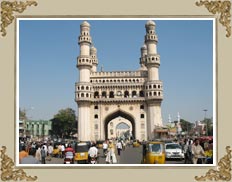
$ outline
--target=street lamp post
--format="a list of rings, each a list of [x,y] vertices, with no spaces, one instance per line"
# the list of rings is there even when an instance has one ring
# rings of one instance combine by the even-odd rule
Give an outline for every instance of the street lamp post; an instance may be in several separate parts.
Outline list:
[[[206,120],[206,114],[208,110],[206,109],[202,110],[205,112],[204,119],[206,127],[206,136],[208,136],[208,124]]]

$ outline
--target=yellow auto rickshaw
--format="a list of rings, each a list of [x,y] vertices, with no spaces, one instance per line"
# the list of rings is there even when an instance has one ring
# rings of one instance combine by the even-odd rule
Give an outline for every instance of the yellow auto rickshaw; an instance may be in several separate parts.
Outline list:
[[[133,147],[140,147],[140,142],[138,140],[134,140],[133,143]]]
[[[163,142],[155,141],[150,141],[152,142],[147,142],[147,143],[143,145],[143,158],[141,163],[146,164],[165,164],[165,149],[164,144]]]
[[[89,147],[88,143],[84,142],[80,142],[82,143],[77,143],[75,147],[75,154],[74,161],[76,161],[78,163],[88,163],[88,153]]]

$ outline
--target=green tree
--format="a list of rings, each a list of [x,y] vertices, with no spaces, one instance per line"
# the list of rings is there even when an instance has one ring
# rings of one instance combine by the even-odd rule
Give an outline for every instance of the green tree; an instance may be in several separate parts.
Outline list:
[[[77,132],[77,122],[75,112],[76,111],[70,108],[65,108],[67,109],[62,109],[58,111],[58,112],[51,121],[52,121],[52,135],[54,135],[61,138],[71,138],[69,137]]]
[[[19,110],[19,119],[22,120],[27,120],[26,111],[21,109],[20,107]]]
[[[212,119],[208,118],[206,118],[201,122],[204,123],[206,126],[206,135],[208,136],[212,136],[213,134],[213,124]]]
[[[180,119],[180,121],[181,127],[183,132],[185,132],[189,133],[192,129],[194,125],[194,123],[192,123],[183,119]],[[178,121],[174,121],[175,125],[177,122]]]

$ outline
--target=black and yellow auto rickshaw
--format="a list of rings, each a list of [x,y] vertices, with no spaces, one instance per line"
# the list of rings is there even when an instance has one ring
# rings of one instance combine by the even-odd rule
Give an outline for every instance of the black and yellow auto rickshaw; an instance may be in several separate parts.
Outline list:
[[[150,141],[152,142],[147,142],[147,143],[143,145],[143,156],[142,163],[145,164],[165,164],[165,149],[164,144],[163,142],[155,141]]]
[[[74,161],[76,161],[78,163],[88,163],[88,156],[89,144],[85,142],[79,142],[81,143],[77,143],[75,147],[75,154]]]

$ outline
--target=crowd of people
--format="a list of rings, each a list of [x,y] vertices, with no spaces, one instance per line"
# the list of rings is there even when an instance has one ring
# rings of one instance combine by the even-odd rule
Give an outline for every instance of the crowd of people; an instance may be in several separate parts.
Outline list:
[[[54,146],[54,144],[50,142],[51,143],[43,142],[36,142],[20,141],[19,148],[19,163],[22,164],[46,164],[46,160],[51,160],[52,155],[53,157],[54,149],[56,149],[58,150],[57,157],[62,158],[64,158],[66,152],[72,152],[74,157],[75,153],[75,151],[70,144],[66,143],[67,144],[62,144],[60,143]]]
[[[51,160],[55,153],[58,158],[65,158],[67,151],[73,159],[75,155],[75,146],[68,143],[59,143],[55,144],[50,142],[26,142],[20,141],[19,156],[19,164],[46,164],[46,160]],[[213,163],[213,140],[201,140],[198,138],[193,139],[189,138],[183,138],[185,139],[174,140],[174,142],[178,143],[181,147],[185,157],[184,164],[200,164],[204,163],[211,164]],[[130,141],[126,141],[118,139],[111,140],[105,140],[102,145],[103,153],[103,157],[105,157],[105,164],[113,164],[118,162],[116,155],[120,156],[122,152],[126,147],[131,145]],[[89,148],[88,152],[89,160],[93,158],[97,160],[99,156],[99,150],[96,145],[96,142],[91,142]],[[56,149],[57,153],[54,152]],[[141,142],[144,143],[145,141]]]
[[[212,164],[213,162],[213,140],[202,140],[198,138],[192,139],[187,139],[181,140],[178,142],[182,148],[183,151],[185,156],[185,164],[203,164],[201,163]]]

